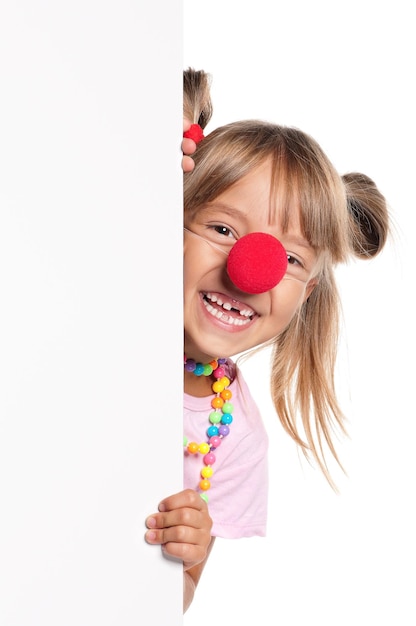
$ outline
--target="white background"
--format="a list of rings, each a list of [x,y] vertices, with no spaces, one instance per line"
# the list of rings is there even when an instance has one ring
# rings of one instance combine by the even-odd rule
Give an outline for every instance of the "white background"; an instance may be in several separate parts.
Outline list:
[[[394,234],[382,256],[369,262],[357,261],[339,269],[339,284],[344,306],[344,321],[337,376],[342,404],[348,416],[350,440],[341,440],[337,446],[349,477],[334,470],[340,493],[333,493],[319,472],[299,457],[295,447],[279,425],[268,393],[268,354],[262,353],[243,365],[243,371],[262,410],[270,438],[270,512],[267,538],[216,542],[193,603],[184,620],[186,625],[261,624],[339,626],[386,624],[415,625],[415,488],[414,323],[412,306],[415,277],[411,242],[415,228],[414,171],[415,166],[414,21],[408,1],[380,2],[366,0],[339,2],[298,0],[282,3],[260,0],[253,3],[185,0],[184,65],[211,72],[214,116],[207,130],[236,119],[261,118],[302,128],[318,140],[341,173],[358,170],[371,176],[388,199],[394,223]]]
[[[177,0],[144,2],[79,0],[69,2],[5,0],[0,3],[0,563],[0,626],[83,626],[172,625],[182,623],[182,565],[162,559],[160,548],[144,543],[145,517],[156,510],[159,499],[182,488],[182,369],[182,180],[179,149],[182,130],[182,4]]]

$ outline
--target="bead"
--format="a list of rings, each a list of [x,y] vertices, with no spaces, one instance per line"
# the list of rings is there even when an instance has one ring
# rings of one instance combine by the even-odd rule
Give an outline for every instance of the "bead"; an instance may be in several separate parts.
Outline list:
[[[227,359],[223,358],[214,359],[210,362],[205,364],[189,359],[184,355],[184,371],[191,372],[198,376],[211,376],[215,379],[212,384],[212,390],[215,396],[211,401],[211,405],[214,410],[209,413],[209,425],[206,432],[208,440],[199,444],[193,441],[189,442],[187,437],[183,436],[183,445],[190,454],[201,453],[204,465],[200,472],[201,479],[199,483],[200,497],[208,504],[208,497],[205,492],[211,488],[210,478],[215,474],[212,466],[216,461],[216,456],[213,451],[221,445],[222,439],[230,433],[229,425],[233,420],[233,406],[231,402],[232,392],[228,388],[231,383],[229,377],[225,375]]]
[[[215,436],[210,438],[209,442],[211,446],[211,447],[216,448],[220,446],[221,442],[221,438],[217,436]]]
[[[199,363],[196,363],[195,369],[194,372],[195,375],[199,376],[203,375],[204,371],[204,368],[203,364]]]
[[[211,412],[209,416],[209,421],[213,424],[217,424],[221,422],[222,415],[221,412],[217,411],[213,411],[215,412]]]
[[[215,463],[216,459],[216,457],[214,453],[210,452],[204,456],[203,461],[206,465],[212,465]]]
[[[228,426],[229,425],[221,425],[218,430],[219,430],[219,434],[221,437],[225,437],[229,434],[230,430]]]
[[[201,443],[198,448],[199,453],[203,454],[207,454],[209,452],[210,448],[209,444],[204,442],[205,443]]]
[[[212,389],[214,392],[215,393],[219,393],[223,392],[225,388],[224,385],[221,380],[216,380],[212,385]]]
[[[225,402],[222,407],[222,410],[225,414],[226,413],[232,414],[234,410],[233,404],[229,402]]]
[[[224,377],[225,371],[223,367],[219,366],[213,373],[214,377],[218,379]]]
[[[214,408],[218,408],[218,409],[222,408],[224,404],[224,400],[220,397],[214,397],[212,401],[211,402],[211,406]]]
[[[201,476],[204,478],[211,478],[213,474],[213,470],[212,467],[208,466],[205,466],[201,471]]]
[[[196,366],[196,362],[192,359],[186,359],[185,364],[185,370],[189,372],[193,372],[194,371]]]

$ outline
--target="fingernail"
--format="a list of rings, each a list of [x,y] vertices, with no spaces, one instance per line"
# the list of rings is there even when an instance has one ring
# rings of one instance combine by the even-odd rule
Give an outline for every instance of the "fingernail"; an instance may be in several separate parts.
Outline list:
[[[149,528],[155,528],[156,526],[156,519],[153,517],[148,517],[146,521],[146,526]]]
[[[164,503],[160,503],[158,507],[158,509],[161,513],[162,512],[166,511],[165,505]]]
[[[156,532],[154,531],[147,531],[145,535],[147,541],[150,542],[154,542],[156,539]]]

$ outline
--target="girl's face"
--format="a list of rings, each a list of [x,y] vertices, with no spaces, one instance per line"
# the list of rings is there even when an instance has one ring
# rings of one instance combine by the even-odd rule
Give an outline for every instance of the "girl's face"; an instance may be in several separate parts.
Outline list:
[[[184,306],[185,352],[190,357],[205,362],[217,357],[228,357],[262,344],[280,334],[288,325],[317,282],[316,276],[319,268],[319,257],[301,233],[298,215],[293,215],[288,229],[282,233],[278,212],[270,209],[270,194],[271,164],[266,162],[247,175],[201,210],[191,219],[185,218],[185,232],[184,259]],[[271,234],[281,241],[288,254],[288,270],[286,276],[269,292],[257,294],[249,294],[239,290],[231,281],[226,271],[227,255],[235,241],[251,232],[262,232]]]

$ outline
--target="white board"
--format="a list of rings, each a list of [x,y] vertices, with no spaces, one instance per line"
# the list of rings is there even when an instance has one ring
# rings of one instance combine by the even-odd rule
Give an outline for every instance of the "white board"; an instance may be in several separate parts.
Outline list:
[[[182,489],[181,443],[182,429],[182,370],[165,364],[182,362],[182,181],[179,150],[182,125],[182,6],[178,0],[144,2],[80,0],[66,3],[21,1],[0,3],[0,571],[0,623],[5,626],[173,625],[182,623],[182,567],[161,557],[161,549],[144,543],[145,517],[156,510],[161,498]]]

